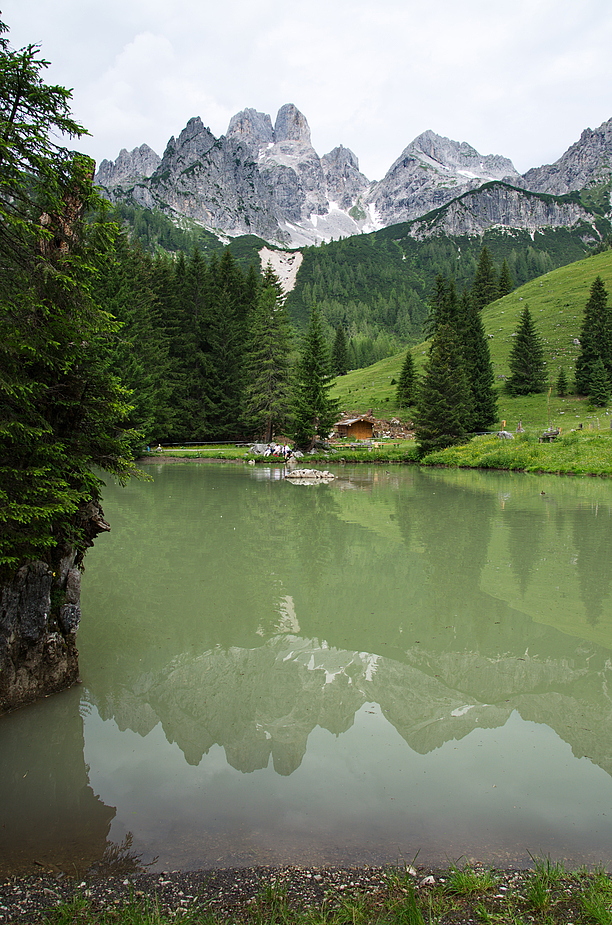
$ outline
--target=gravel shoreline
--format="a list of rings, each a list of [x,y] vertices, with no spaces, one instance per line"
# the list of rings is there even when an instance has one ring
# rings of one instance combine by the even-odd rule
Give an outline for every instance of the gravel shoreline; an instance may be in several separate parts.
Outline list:
[[[119,875],[77,879],[51,874],[6,878],[0,882],[0,924],[41,922],[58,904],[68,901],[75,895],[86,895],[98,912],[115,908],[131,898],[156,898],[160,911],[166,914],[199,907],[221,919],[241,918],[264,888],[274,884],[285,889],[289,904],[296,908],[319,907],[324,899],[333,902],[353,895],[372,896],[388,888],[392,867],[324,868],[306,867],[256,867]],[[442,882],[447,871],[420,867],[409,869],[417,891],[430,889],[434,883]],[[523,870],[496,870],[495,874],[499,878],[497,890],[520,889],[532,872]],[[458,924],[474,921],[466,910],[466,918],[453,916],[452,922]]]

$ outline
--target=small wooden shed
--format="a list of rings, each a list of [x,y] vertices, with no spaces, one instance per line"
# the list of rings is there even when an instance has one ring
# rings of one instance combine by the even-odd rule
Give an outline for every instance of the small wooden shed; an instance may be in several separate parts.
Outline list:
[[[371,440],[373,435],[374,422],[370,419],[362,416],[341,420],[335,426],[338,437],[343,438],[350,438],[356,440]]]

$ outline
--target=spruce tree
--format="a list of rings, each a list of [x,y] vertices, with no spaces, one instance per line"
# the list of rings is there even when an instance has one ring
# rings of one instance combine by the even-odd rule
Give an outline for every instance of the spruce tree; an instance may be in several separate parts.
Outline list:
[[[168,439],[173,412],[170,400],[171,391],[169,343],[160,318],[160,305],[155,293],[152,259],[129,243],[124,233],[117,236],[113,259],[98,279],[96,293],[101,303],[121,324],[119,335],[108,343],[108,362],[111,369],[121,371],[122,382],[131,392],[130,400],[132,408],[127,421],[141,436],[135,450],[140,454],[147,444]]]
[[[411,351],[407,350],[396,391],[396,398],[397,404],[404,409],[413,403],[415,395],[415,378],[414,363]]]
[[[556,387],[557,387],[557,393],[559,397],[565,397],[568,393],[568,385],[567,378],[564,367],[561,367],[558,375]]]
[[[532,320],[529,309],[526,305],[521,315],[520,323],[513,341],[509,361],[511,375],[506,384],[507,391],[513,396],[544,392],[546,385],[546,367],[542,343]]]
[[[335,338],[332,350],[332,370],[335,376],[345,375],[348,371],[348,349],[346,337],[343,326],[339,325],[336,330]]]
[[[608,294],[602,279],[598,276],[592,283],[589,298],[585,306],[582,326],[580,336],[580,349],[575,368],[575,390],[580,395],[590,395],[591,378],[597,358],[601,358],[608,377],[612,379],[612,316],[607,303]]]
[[[501,298],[510,293],[514,288],[514,284],[506,258],[504,258],[499,276],[497,298]]]
[[[472,413],[471,428],[477,432],[486,430],[498,419],[497,400],[494,388],[494,374],[490,355],[489,346],[480,312],[468,294],[464,294],[461,304],[461,329],[464,366],[472,397]]]
[[[590,402],[596,407],[606,407],[610,400],[610,385],[606,371],[601,357],[598,357],[591,366],[590,374],[589,395]]]
[[[488,248],[484,246],[481,252],[478,265],[472,286],[471,294],[475,306],[478,311],[488,304],[498,298],[499,290],[497,272],[491,258]]]
[[[117,227],[107,219],[104,205],[93,187],[93,162],[59,144],[55,139],[80,137],[85,131],[70,117],[70,91],[43,83],[42,74],[48,63],[40,59],[35,45],[14,52],[4,35],[8,28],[0,21],[0,261],[2,268],[2,292],[0,300],[0,568],[2,580],[27,561],[42,559],[55,570],[64,556],[75,554],[78,565],[99,528],[92,519],[103,483],[94,468],[106,470],[124,478],[130,474],[130,437],[125,424],[130,411],[127,392],[107,362],[108,345],[118,337],[119,326],[97,301],[96,282],[112,257],[111,243]],[[48,625],[57,618],[58,605],[55,601]]]
[[[275,434],[287,426],[292,406],[292,390],[291,363],[292,333],[290,323],[283,302],[282,290],[275,285],[275,279],[266,274],[250,324],[245,363],[246,378],[244,410],[244,421],[247,432],[258,437],[263,442],[270,443]]]
[[[423,379],[419,391],[415,421],[415,433],[421,456],[440,449],[467,441],[470,430],[472,414],[470,387],[464,371],[462,352],[455,330],[449,325],[442,325],[437,330],[432,341]]]
[[[214,255],[209,264],[210,285],[205,312],[201,327],[200,354],[203,373],[203,392],[201,399],[203,414],[202,434],[198,433],[194,437],[203,436],[207,439],[220,440],[233,439],[241,435],[246,374],[244,365],[247,316],[244,289],[244,278],[227,248],[219,261],[215,260]]]
[[[449,324],[456,328],[459,316],[459,302],[455,283],[453,279],[448,279],[439,274],[436,278],[434,290],[432,296],[430,313],[426,323],[426,332],[428,337],[433,337],[438,327]]]
[[[309,322],[296,372],[293,426],[292,430],[297,449],[308,450],[312,448],[316,437],[327,438],[338,418],[338,403],[330,397],[329,393],[333,380],[329,350],[324,336],[318,308],[315,304],[311,310]]]

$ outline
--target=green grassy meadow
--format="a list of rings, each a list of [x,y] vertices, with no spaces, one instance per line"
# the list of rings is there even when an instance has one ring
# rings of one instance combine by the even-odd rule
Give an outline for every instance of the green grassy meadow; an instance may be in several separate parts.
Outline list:
[[[573,341],[579,337],[584,309],[594,278],[601,276],[612,298],[612,250],[554,270],[526,284],[483,310],[483,320],[488,337],[498,393],[499,427],[505,419],[507,429],[514,431],[520,419],[527,430],[542,430],[551,424],[570,431],[579,424],[600,429],[608,427],[612,408],[591,409],[586,400],[570,396],[559,398],[556,394],[556,382],[560,367],[564,367],[569,384],[573,381],[574,368],[579,348]],[[340,400],[342,412],[365,413],[371,409],[376,417],[386,419],[397,417],[405,421],[410,420],[412,409],[400,409],[395,400],[395,392],[405,352],[363,369],[352,371],[336,380],[331,394]],[[514,398],[504,393],[504,377],[509,375],[508,360],[512,345],[512,338],[525,305],[529,308],[544,345],[548,363],[550,393]],[[427,343],[411,348],[417,372],[422,369],[427,355]]]

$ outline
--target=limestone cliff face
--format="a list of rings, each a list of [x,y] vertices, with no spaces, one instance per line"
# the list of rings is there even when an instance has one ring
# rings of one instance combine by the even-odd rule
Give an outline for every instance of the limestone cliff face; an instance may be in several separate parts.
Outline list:
[[[519,175],[509,160],[497,155],[483,156],[466,143],[459,143],[427,131],[411,142],[392,166],[382,181],[375,185],[368,197],[368,203],[374,207],[378,221],[384,226],[411,220],[445,204],[469,189],[476,188],[489,181],[506,179],[510,181],[518,179]]]
[[[217,140],[198,118],[192,118],[177,139],[171,137],[163,157],[155,164],[155,153],[136,148],[130,155],[124,149],[114,163],[106,160],[101,163],[95,179],[112,201],[121,200],[179,215],[187,215],[214,231],[232,235],[253,233],[269,241],[301,243],[358,233],[362,225],[348,214],[371,184],[359,171],[356,155],[341,146],[321,160],[312,146],[309,126],[305,117],[293,104],[286,104],[279,110],[274,127],[269,115],[248,108],[231,118],[227,134]]]
[[[273,128],[270,117],[249,108],[233,117],[226,137],[238,139],[250,148],[257,160],[259,171],[274,200],[276,216],[288,237],[294,242],[300,238],[300,230],[306,239],[327,238],[343,232],[337,226],[338,222],[347,229],[344,233],[358,233],[360,225],[348,214],[371,184],[359,171],[357,157],[348,149],[341,147],[320,159],[312,145],[309,125],[302,113],[292,104],[285,104],[279,111]]]
[[[579,140],[574,144],[553,164],[531,169],[522,178],[521,185],[530,190],[560,195],[601,183],[608,183],[612,178],[612,118],[594,130],[588,128],[583,131]]]
[[[80,567],[83,553],[68,549],[59,554],[53,565],[40,561],[27,562],[9,579],[0,584],[0,715],[39,698],[68,688],[78,680],[78,655],[76,637],[81,615],[80,604]],[[93,537],[98,533],[110,529],[98,504],[92,501],[81,513],[86,526],[89,545],[93,544]]]
[[[189,121],[178,138],[171,138],[158,166],[150,176],[143,176],[130,186],[126,180],[116,183],[113,178],[117,168],[112,172],[107,168],[98,172],[96,179],[103,186],[105,176],[111,176],[107,189],[110,199],[126,199],[146,207],[187,216],[201,223],[212,230],[232,234],[254,233],[263,237],[278,240],[284,239],[275,214],[274,198],[262,178],[249,146],[242,143],[237,136],[225,137],[217,140],[197,117]]]
[[[96,177],[97,183],[106,188],[128,188],[144,178],[148,178],[155,172],[161,161],[160,156],[147,145],[143,145],[128,152],[125,148],[121,150],[115,162],[104,159],[100,163]]]
[[[351,150],[341,145],[335,148],[321,159],[322,166],[325,177],[327,192],[329,199],[337,204],[339,208],[349,212],[358,205],[372,185],[359,170],[358,160]]]
[[[451,235],[478,235],[493,227],[525,230],[531,232],[557,227],[573,227],[581,222],[585,225],[585,235],[595,242],[600,237],[592,225],[593,216],[579,205],[550,197],[534,195],[502,183],[491,183],[453,199],[443,210],[414,221],[409,232],[418,240],[442,234]]]

